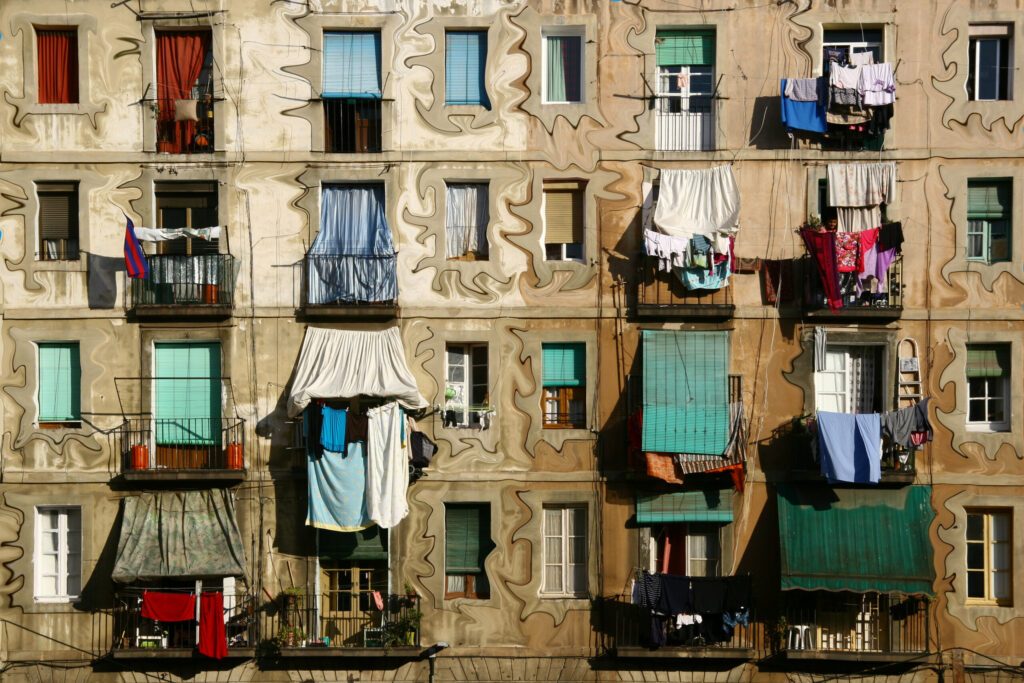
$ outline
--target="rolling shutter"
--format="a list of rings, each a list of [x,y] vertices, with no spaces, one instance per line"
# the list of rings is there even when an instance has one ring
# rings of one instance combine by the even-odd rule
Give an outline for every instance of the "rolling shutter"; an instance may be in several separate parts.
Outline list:
[[[656,54],[658,66],[712,66],[715,62],[715,35],[713,30],[675,30],[658,32],[656,39]]]
[[[446,103],[451,105],[474,104],[489,107],[484,79],[487,51],[487,31],[448,31],[446,35],[446,52],[445,97]]]
[[[1006,220],[1010,219],[1011,201],[1011,182],[1003,180],[995,180],[982,182],[969,182],[968,189],[968,218],[972,220],[986,219],[993,220]]]
[[[568,244],[583,243],[583,183],[573,181],[544,184],[545,228],[545,243],[550,244]]]
[[[77,421],[81,418],[80,407],[80,359],[79,344],[74,342],[60,342],[58,343],[39,343],[38,348],[38,421],[45,422]]]
[[[381,98],[381,45],[379,32],[347,32],[325,32],[323,39],[323,60],[324,70],[322,96],[327,97]]]
[[[475,574],[482,573],[484,569],[484,559],[491,550],[489,505],[483,504],[450,504],[445,506],[446,574]]]
[[[967,348],[967,355],[966,376],[970,378],[985,377],[1009,377],[1011,370],[1010,355],[1008,345],[993,344],[991,345],[972,345]]]
[[[542,347],[542,383],[544,387],[560,387],[567,386],[572,387],[585,386],[585,343],[544,343]]]

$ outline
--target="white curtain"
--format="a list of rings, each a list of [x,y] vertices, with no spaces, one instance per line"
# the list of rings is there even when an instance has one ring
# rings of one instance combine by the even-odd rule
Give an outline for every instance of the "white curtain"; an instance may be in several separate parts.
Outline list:
[[[446,209],[446,258],[457,258],[471,252],[486,255],[488,250],[486,231],[489,220],[489,200],[487,184],[452,184],[447,186]]]

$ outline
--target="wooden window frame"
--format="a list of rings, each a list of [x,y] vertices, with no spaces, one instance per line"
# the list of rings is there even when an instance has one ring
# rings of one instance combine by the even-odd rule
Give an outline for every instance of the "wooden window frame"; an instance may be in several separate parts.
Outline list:
[[[968,539],[965,527],[965,552],[971,544],[983,545],[983,566],[979,568],[969,568],[969,560],[965,559],[965,595],[967,604],[982,605],[993,605],[1008,607],[1013,606],[1013,578],[1014,574],[1013,541],[1013,510],[1005,508],[970,508],[965,510],[968,520],[972,516],[980,516],[982,520],[983,539]],[[993,567],[993,546],[1002,543],[1009,545],[1009,567],[998,571],[1008,573],[1009,596],[995,597],[992,574],[997,572]],[[969,574],[980,570],[984,575],[984,597],[972,597],[969,593]],[[1004,516],[1007,522],[1007,541],[993,541],[992,525],[996,516]]]

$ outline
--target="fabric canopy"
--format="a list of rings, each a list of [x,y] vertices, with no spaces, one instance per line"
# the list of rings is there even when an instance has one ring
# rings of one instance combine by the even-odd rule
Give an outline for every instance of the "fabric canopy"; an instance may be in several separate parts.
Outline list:
[[[727,523],[733,521],[733,489],[706,489],[708,490],[684,491],[656,494],[638,494],[636,504],[636,524],[651,524],[693,522],[710,522]]]
[[[929,528],[934,515],[930,504],[931,486],[911,486],[899,490],[857,489],[779,485],[777,495],[780,538],[782,589],[820,590],[917,594],[933,594],[933,572]]]
[[[379,331],[356,331],[309,327],[300,353],[288,400],[288,413],[291,418],[296,418],[313,399],[345,399],[361,396],[394,399],[407,409],[427,408],[428,403],[420,393],[406,361],[398,328],[394,327]]]
[[[659,195],[654,218],[655,224],[660,232],[678,237],[689,238],[699,234],[713,240],[717,233],[734,233],[738,228],[740,201],[738,190],[731,166],[723,165],[707,169],[689,170],[662,169],[660,174]]]
[[[112,578],[120,583],[171,578],[190,578],[240,576],[244,574],[245,561],[241,537],[235,517],[232,492],[225,490],[215,490],[148,493],[125,499],[120,537]]]

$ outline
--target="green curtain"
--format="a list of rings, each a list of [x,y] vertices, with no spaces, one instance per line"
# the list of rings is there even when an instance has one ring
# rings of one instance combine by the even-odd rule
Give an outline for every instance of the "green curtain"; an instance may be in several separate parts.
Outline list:
[[[1011,212],[1011,182],[1004,180],[988,180],[984,181],[968,181],[968,218],[972,220],[1009,220]]]
[[[563,43],[569,36],[550,36],[546,38],[547,54],[547,100],[553,102],[566,102],[566,70]]]
[[[656,57],[658,66],[712,66],[715,61],[715,35],[713,30],[674,30],[658,32],[656,38]]]
[[[967,357],[966,376],[970,378],[983,377],[1009,377],[1011,369],[1010,352],[1009,346],[1004,344],[990,344],[986,345],[968,345],[967,350]]]

